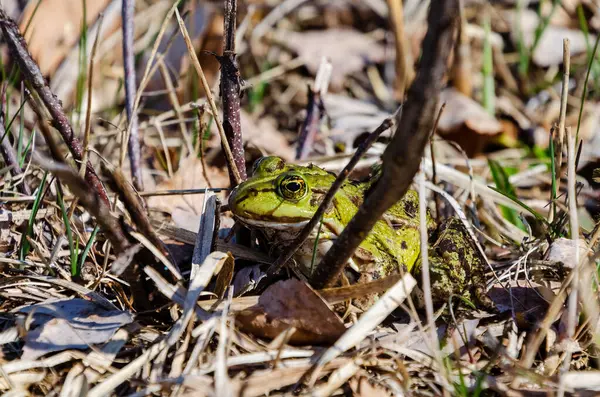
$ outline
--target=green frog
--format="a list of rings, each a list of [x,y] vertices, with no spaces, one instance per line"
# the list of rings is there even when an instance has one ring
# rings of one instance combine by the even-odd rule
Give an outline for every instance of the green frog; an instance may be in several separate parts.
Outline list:
[[[315,165],[303,166],[288,164],[280,157],[270,156],[259,159],[255,164],[250,178],[236,187],[229,197],[229,206],[236,219],[249,227],[262,231],[269,242],[279,250],[285,249],[313,216],[337,176]],[[418,212],[419,198],[415,191],[409,190],[402,199],[387,211],[360,245],[349,262],[345,274],[351,282],[364,283],[402,272],[412,272],[419,280],[421,269],[419,219]],[[431,241],[429,253],[432,296],[437,306],[447,302],[450,296],[461,297],[487,308],[493,307],[485,292],[484,263],[461,221],[455,217],[451,217],[438,227],[428,211],[427,216],[427,228]],[[336,194],[331,204],[324,214],[319,232],[317,227],[293,257],[302,272],[309,278],[318,263],[357,211],[363,201],[365,194],[378,177],[376,173],[366,181],[346,181]]]

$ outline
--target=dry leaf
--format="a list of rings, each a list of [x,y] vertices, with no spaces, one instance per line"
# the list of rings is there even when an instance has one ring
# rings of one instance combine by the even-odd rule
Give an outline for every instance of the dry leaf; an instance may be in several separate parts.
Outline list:
[[[228,258],[231,260],[226,260],[223,264],[223,266],[218,273],[215,285],[214,291],[219,299],[223,299],[227,290],[232,281],[234,268],[234,262],[233,257],[229,255]]]
[[[548,303],[544,298],[542,292],[546,288],[532,281],[528,282],[520,282],[511,281],[511,286],[508,287],[500,284],[491,288],[488,294],[500,312],[513,311],[520,314],[518,319],[528,323],[533,323],[539,318],[543,318],[548,307]]]
[[[447,103],[439,122],[438,129],[438,133],[445,138],[456,142],[471,156],[473,156],[481,151],[490,138],[498,134],[502,131],[502,126],[495,117],[491,116],[479,103],[468,97],[462,94],[453,88],[450,88],[443,91],[440,95],[439,104]]]
[[[22,313],[30,313],[33,317],[33,322],[24,337],[25,344],[21,359],[32,360],[51,352],[69,349],[78,349],[83,350],[87,349],[92,345],[103,343],[109,340],[120,327],[133,322],[133,315],[129,312],[117,310],[108,310],[104,307],[92,301],[75,298],[27,306],[18,311]]]
[[[378,63],[383,61],[385,55],[384,48],[375,39],[368,35],[352,29],[329,29],[324,31],[309,31],[301,33],[293,32],[286,32],[285,43],[300,56],[301,56],[310,72],[315,76],[323,57],[328,58],[332,64],[333,70],[330,87],[339,89],[343,84],[347,75],[360,71],[369,63]]]
[[[330,310],[326,303],[312,290],[304,282],[294,279],[277,282],[269,287],[261,296],[257,305],[238,314],[236,318],[241,329],[254,334],[260,337],[272,339],[290,327],[296,328],[290,339],[290,343],[307,344],[332,343],[347,330],[340,318]]]

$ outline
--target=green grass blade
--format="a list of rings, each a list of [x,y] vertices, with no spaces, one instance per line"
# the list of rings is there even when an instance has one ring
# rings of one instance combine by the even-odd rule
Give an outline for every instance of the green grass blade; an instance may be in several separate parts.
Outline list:
[[[495,183],[497,187],[497,190],[507,196],[516,197],[516,194],[514,188],[510,182],[508,176],[502,166],[496,161],[488,158],[488,163]],[[517,211],[511,208],[501,205],[501,211],[505,219],[523,230],[527,230],[519,218]]]
[[[43,176],[34,200],[26,232],[22,236],[19,255],[20,259],[24,260],[30,250],[30,245],[27,236],[32,237],[33,233],[33,228],[36,216],[40,206],[42,199],[44,195],[48,172],[46,171]]]
[[[552,219],[556,219],[556,210],[557,188],[557,182],[556,177],[557,175],[556,170],[555,155],[554,140],[552,134],[550,134],[549,141],[550,156],[551,164],[550,162],[551,178],[551,205],[552,209],[553,217]]]
[[[35,130],[32,130],[31,134],[26,146],[25,147],[21,157],[19,160],[20,165],[22,169],[23,167],[27,156],[26,155],[29,151],[32,146],[34,138],[35,138]]]
[[[579,142],[579,134],[584,106],[586,98],[587,92],[587,87],[590,74],[592,68],[593,62],[596,56],[596,54],[600,40],[600,35],[598,35],[596,39],[594,47],[592,53],[589,57],[588,66],[584,82],[583,89],[578,117],[576,133],[576,141],[574,142]]]
[[[84,264],[90,250],[95,240],[97,234],[99,230],[99,226],[96,226],[93,230],[87,243],[80,257],[79,264],[79,268],[80,272]]]
[[[66,232],[68,240],[71,260],[71,274],[74,278],[80,275],[80,270],[77,259],[78,257],[78,251],[76,242],[74,241],[74,237],[71,229],[68,214],[66,208],[64,204],[63,193],[60,181],[57,180],[57,196],[56,200],[61,210],[62,217]]]

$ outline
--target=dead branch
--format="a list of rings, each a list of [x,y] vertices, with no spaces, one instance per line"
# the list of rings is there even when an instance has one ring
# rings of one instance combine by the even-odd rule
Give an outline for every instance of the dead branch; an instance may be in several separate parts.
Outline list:
[[[216,56],[221,66],[220,93],[222,98],[223,108],[223,128],[241,179],[245,180],[247,177],[241,127],[240,111],[241,78],[235,52],[235,41],[237,6],[237,0],[225,0],[224,31],[225,29],[223,56]],[[232,185],[236,185],[232,174],[230,171],[230,180]]]
[[[123,55],[125,97],[125,107],[128,121],[131,125],[128,146],[128,153],[129,157],[133,183],[137,190],[143,190],[143,183],[141,171],[141,153],[138,128],[138,122],[134,107],[134,100],[136,93],[136,80],[133,44],[134,40],[133,36],[134,32],[134,10],[135,2],[132,0],[123,0],[122,5],[122,23],[123,39],[122,43]]]

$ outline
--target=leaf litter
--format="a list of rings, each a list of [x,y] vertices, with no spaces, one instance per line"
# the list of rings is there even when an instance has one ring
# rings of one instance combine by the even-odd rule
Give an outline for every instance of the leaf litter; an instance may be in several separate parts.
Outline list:
[[[449,63],[468,67],[465,75],[449,74],[439,101],[447,103],[431,143],[422,157],[428,208],[441,219],[459,211],[488,259],[487,290],[499,313],[485,313],[475,308],[463,313],[435,312],[432,330],[422,310],[413,310],[410,290],[422,282],[408,274],[373,283],[314,290],[288,266],[285,278],[273,281],[267,271],[277,256],[277,247],[235,225],[226,206],[207,205],[194,189],[221,188],[214,196],[225,202],[230,178],[215,122],[172,13],[172,1],[135,2],[135,50],[139,77],[156,64],[137,108],[143,142],[141,167],[147,190],[135,193],[148,226],[137,223],[136,210],[121,188],[107,184],[112,207],[101,213],[110,220],[112,235],[96,225],[106,225],[82,192],[95,190],[75,179],[79,166],[67,158],[65,144],[55,134],[52,109],[42,108],[16,72],[14,53],[2,59],[7,89],[2,97],[3,129],[24,175],[11,177],[6,158],[0,168],[0,272],[0,389],[3,395],[311,395],[479,395],[485,387],[491,395],[598,392],[600,375],[596,364],[598,325],[597,266],[599,200],[596,168],[600,168],[598,151],[598,69],[595,51],[600,13],[590,2],[464,2],[459,40],[468,47],[468,63],[462,51],[455,51]],[[394,91],[396,79],[405,78],[408,87],[422,60],[428,2],[403,1],[404,19],[383,1],[324,3],[287,0],[278,4],[238,6],[236,47],[240,78],[253,82],[241,88],[241,124],[247,170],[260,155],[274,154],[292,162],[307,111],[308,93],[324,56],[332,66],[328,92],[323,93],[324,112],[306,162],[339,172],[362,140],[407,99]],[[90,166],[99,171],[101,162],[130,173],[129,161],[121,162],[124,93],[119,2],[64,2],[75,11],[69,15],[51,3],[4,1],[2,6],[17,18],[35,60],[64,107],[76,136],[83,136],[87,95],[91,95]],[[222,53],[224,13],[216,3],[188,2],[179,7],[211,88],[226,74],[210,52]],[[567,97],[563,123],[579,136],[577,175],[567,172],[568,150],[550,136],[561,121],[561,95]],[[352,177],[363,177],[380,158],[392,134],[386,132],[360,160]],[[86,75],[100,14],[106,15],[89,94]],[[571,64],[567,88],[562,87],[564,37],[569,39]],[[374,291],[383,295],[366,311],[352,301]],[[397,50],[407,51],[404,76],[395,62]],[[568,183],[574,183],[576,212],[571,211]],[[570,228],[574,215],[581,224],[576,237]],[[158,62],[150,62],[154,43],[159,43]],[[493,48],[491,69],[485,54],[485,47]],[[153,246],[153,229],[165,244]],[[28,184],[32,195],[24,195],[18,184]],[[569,303],[577,289],[579,307]],[[562,165],[552,161],[563,151]],[[57,172],[71,166],[73,173]]]

